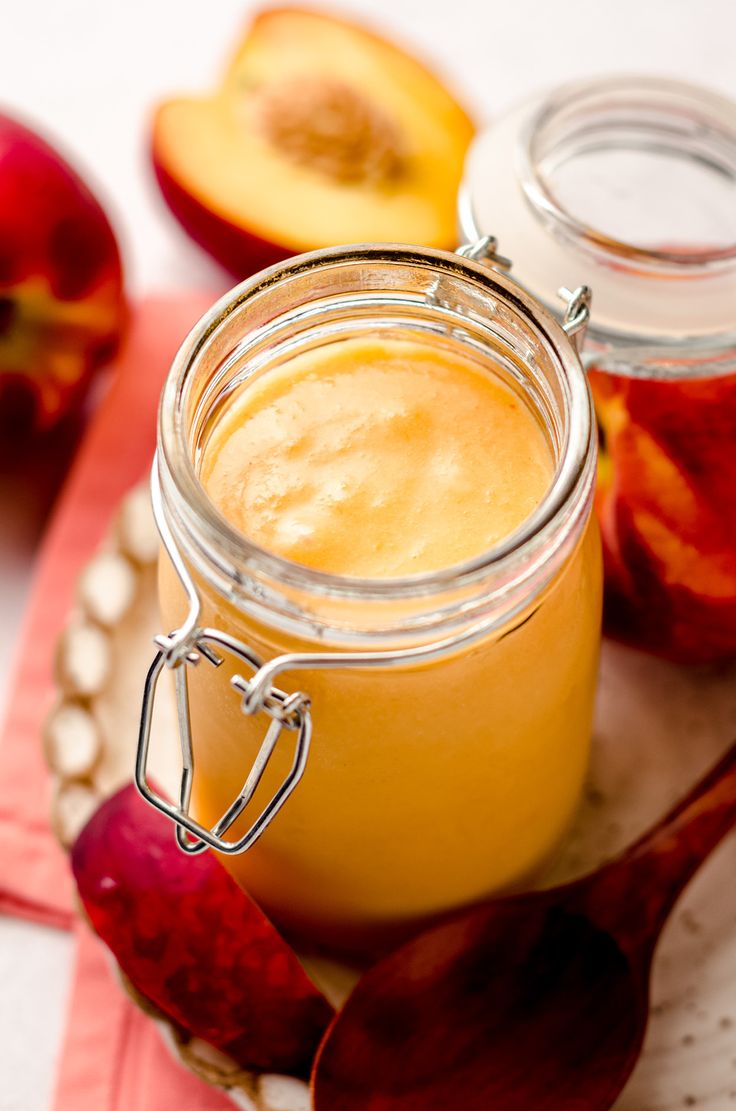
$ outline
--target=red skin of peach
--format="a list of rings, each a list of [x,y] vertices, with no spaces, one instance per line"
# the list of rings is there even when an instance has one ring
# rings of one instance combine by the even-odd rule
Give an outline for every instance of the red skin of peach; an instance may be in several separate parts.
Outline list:
[[[605,619],[607,631],[619,639],[680,663],[705,663],[736,658],[736,376],[661,381],[620,377],[592,371],[590,377],[604,439],[596,500],[603,541],[606,580]]]
[[[307,1076],[320,1040],[334,1011],[307,976],[292,949],[251,899],[239,888],[210,852],[188,857],[176,847],[171,823],[146,803],[131,784],[104,802],[83,830],[72,850],[72,866],[82,904],[92,927],[110,949],[133,986],[181,1028],[219,1048],[245,1068]]]
[[[272,243],[218,215],[183,188],[161,163],[154,147],[151,154],[155,174],[162,194],[170,210],[193,240],[238,279],[243,279],[292,256],[295,252],[281,245]]]
[[[4,427],[13,427],[20,412],[26,416],[24,431],[48,427],[79,406],[93,376],[118,348],[126,317],[121,258],[113,230],[101,206],[79,176],[49,144],[28,127],[0,113],[0,416]]]

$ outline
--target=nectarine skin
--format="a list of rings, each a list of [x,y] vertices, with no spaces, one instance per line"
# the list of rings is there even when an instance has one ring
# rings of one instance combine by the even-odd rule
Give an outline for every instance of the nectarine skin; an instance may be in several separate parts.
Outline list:
[[[287,248],[267,241],[246,229],[227,220],[212,211],[189,192],[172,176],[158,158],[156,150],[152,147],[151,156],[155,175],[163,197],[172,213],[192,239],[236,278],[243,279],[290,257],[294,252]]]
[[[131,784],[104,802],[82,831],[72,851],[72,866],[82,904],[91,925],[115,956],[121,968],[136,989],[179,1026],[224,1051],[243,1067],[306,1076],[318,1044],[333,1015],[332,1008],[306,975],[295,954],[252,900],[239,888],[211,853],[188,857],[177,848],[170,822],[146,803]]]
[[[605,621],[607,631],[617,638],[677,662],[695,664],[736,658],[736,459],[736,376],[660,380],[622,377],[592,370],[589,374],[602,435],[596,501],[603,542],[606,580]]]
[[[119,344],[126,318],[121,258],[114,232],[99,202],[63,157],[35,132],[9,116],[0,114],[0,418],[3,428],[19,434],[52,426],[66,413],[78,407],[96,370],[109,360]],[[21,410],[27,419],[17,426]]]

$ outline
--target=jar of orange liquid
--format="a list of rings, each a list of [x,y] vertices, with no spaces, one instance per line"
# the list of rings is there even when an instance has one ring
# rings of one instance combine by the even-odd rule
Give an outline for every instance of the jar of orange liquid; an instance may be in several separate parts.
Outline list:
[[[357,952],[381,948],[440,915],[528,881],[559,844],[578,805],[587,765],[600,636],[601,570],[598,533],[590,514],[597,449],[589,392],[572,336],[586,321],[584,296],[573,297],[562,325],[510,279],[485,243],[466,255],[388,246],[338,248],[296,258],[239,285],[198,324],[177,355],[163,394],[152,491],[163,540],[159,597],[166,635],[148,676],[137,776],[140,789],[173,819],[184,851],[214,848],[239,882],[299,945]],[[175,678],[184,756],[181,796],[175,805],[157,794],[145,775],[154,687],[168,664]]]
[[[462,233],[470,239],[500,227],[518,280],[544,304],[554,307],[559,283],[572,273],[595,289],[595,302],[584,350],[600,428],[600,470],[597,505],[604,550],[606,629],[620,639],[681,663],[699,664],[736,659],[736,296],[736,102],[712,90],[665,78],[622,75],[572,83],[538,96],[506,113],[477,137],[468,155],[461,206]]]

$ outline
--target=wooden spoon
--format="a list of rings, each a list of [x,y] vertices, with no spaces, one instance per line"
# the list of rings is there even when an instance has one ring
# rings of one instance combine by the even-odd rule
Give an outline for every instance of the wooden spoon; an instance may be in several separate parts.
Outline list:
[[[652,831],[599,871],[559,888],[492,901],[421,934],[366,972],[329,1029],[315,1064],[313,1084],[316,1111],[551,1111],[602,1111],[612,1106],[639,1057],[648,1016],[650,971],[654,950],[669,913],[691,877],[736,822],[736,744],[719,763]]]

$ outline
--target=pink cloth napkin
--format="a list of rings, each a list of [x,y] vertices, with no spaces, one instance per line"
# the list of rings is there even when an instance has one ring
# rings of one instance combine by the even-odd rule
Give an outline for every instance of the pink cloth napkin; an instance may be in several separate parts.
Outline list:
[[[77,963],[69,1019],[61,1055],[54,1111],[232,1111],[233,1105],[223,1093],[207,1085],[182,1067],[165,1045],[154,1023],[132,1004],[115,980],[108,954],[82,923],[77,926]]]
[[[121,497],[148,471],[154,446],[157,402],[164,376],[183,337],[213,299],[211,293],[146,299],[134,313],[130,336],[119,359],[111,385],[86,434],[64,488],[42,546],[20,644],[8,715],[0,740],[0,911],[69,929],[75,922],[72,884],[68,864],[49,827],[50,783],[40,744],[42,724],[54,696],[53,657],[55,643],[72,603],[77,576],[100,542]],[[175,1062],[154,1024],[135,1008],[114,980],[106,953],[84,925],[77,925],[78,952],[75,979],[60,1065],[54,1111],[168,1111],[175,1106],[191,1111],[219,1111],[232,1106],[221,1093],[209,1089]]]

